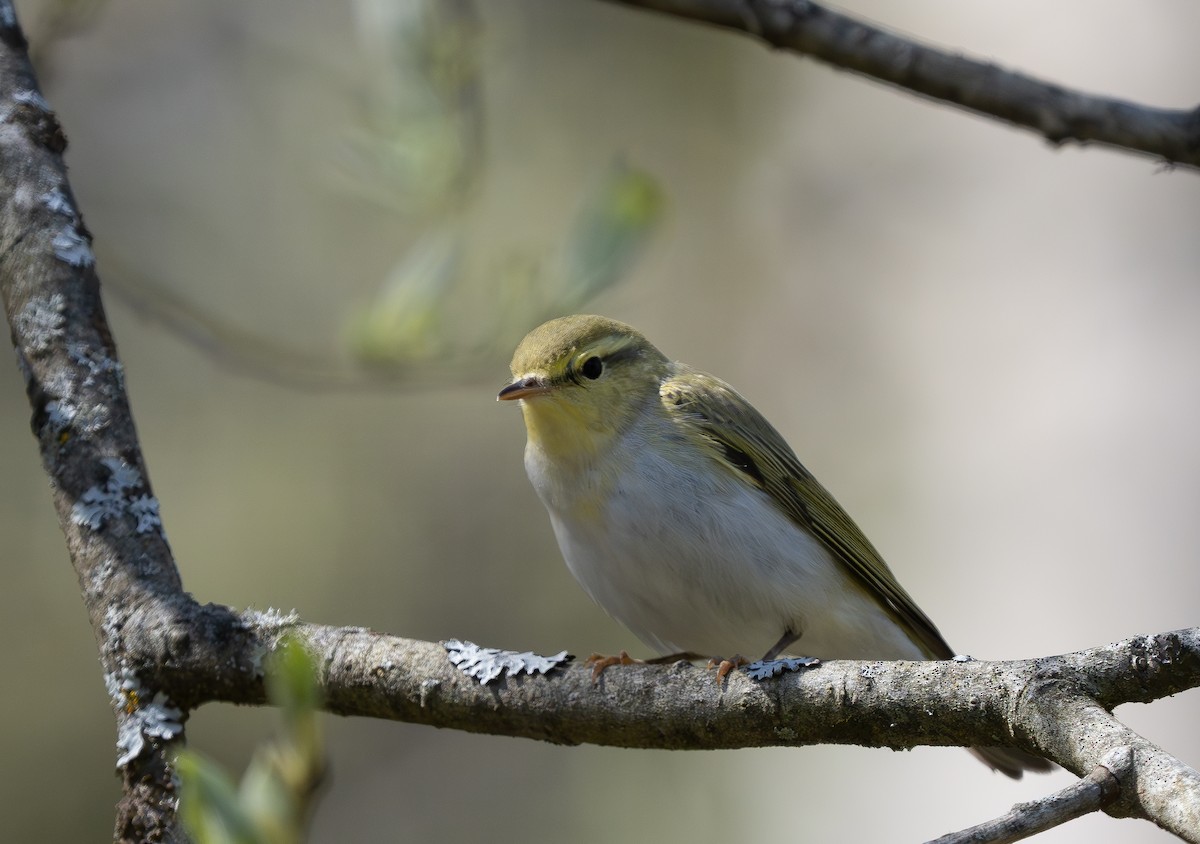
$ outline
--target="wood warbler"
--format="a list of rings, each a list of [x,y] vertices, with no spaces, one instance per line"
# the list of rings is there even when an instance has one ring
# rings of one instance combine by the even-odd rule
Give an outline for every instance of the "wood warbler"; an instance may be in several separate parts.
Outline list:
[[[661,655],[777,657],[798,642],[805,654],[825,659],[950,659],[955,653],[901,585],[873,546],[830,494],[800,462],[781,436],[749,402],[723,381],[669,359],[632,327],[600,316],[578,315],[552,320],[530,332],[517,347],[511,365],[513,380],[499,392],[499,400],[519,400],[527,429],[526,470],[549,515],[567,566],[593,600]],[[1047,761],[1010,748],[973,748],[972,752],[993,768],[1018,779],[1024,770],[1048,770]]]

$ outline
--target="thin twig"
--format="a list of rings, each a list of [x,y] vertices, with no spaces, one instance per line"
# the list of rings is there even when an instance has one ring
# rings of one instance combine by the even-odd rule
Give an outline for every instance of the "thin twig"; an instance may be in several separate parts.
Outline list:
[[[948,834],[933,840],[928,844],[1008,844],[1027,838],[1084,815],[1100,810],[1118,796],[1121,788],[1120,778],[1132,765],[1132,751],[1128,748],[1117,748],[1087,776],[1056,793],[1039,800],[1016,804],[1003,816],[958,832]]]

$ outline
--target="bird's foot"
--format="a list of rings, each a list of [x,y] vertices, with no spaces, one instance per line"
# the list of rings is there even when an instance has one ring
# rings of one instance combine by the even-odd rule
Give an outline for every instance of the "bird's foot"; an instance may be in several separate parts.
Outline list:
[[[742,666],[748,665],[752,662],[743,656],[735,654],[732,658],[726,659],[714,657],[709,660],[707,667],[709,670],[716,669],[716,679],[718,683],[723,682],[730,672]]]
[[[646,664],[645,661],[632,657],[623,649],[617,656],[605,655],[598,653],[593,653],[586,659],[584,664],[591,667],[593,684],[597,683],[605,670],[611,666],[618,665]]]

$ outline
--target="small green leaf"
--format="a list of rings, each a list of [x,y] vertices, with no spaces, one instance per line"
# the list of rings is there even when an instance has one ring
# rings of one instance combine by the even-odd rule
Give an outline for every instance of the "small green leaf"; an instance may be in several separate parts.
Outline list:
[[[443,330],[444,304],[457,279],[459,248],[454,238],[447,232],[436,232],[421,239],[393,269],[371,302],[351,317],[347,334],[351,352],[357,360],[367,364],[385,366],[434,358],[443,350]]]
[[[191,839],[202,844],[265,844],[266,839],[261,837],[251,816],[241,801],[236,786],[219,766],[194,752],[185,750],[176,755],[175,765],[181,785],[181,792],[179,812],[184,828]]]
[[[586,200],[566,244],[564,290],[572,304],[580,304],[616,283],[625,276],[664,216],[665,199],[658,182],[646,172],[619,162],[611,167],[597,188]]]

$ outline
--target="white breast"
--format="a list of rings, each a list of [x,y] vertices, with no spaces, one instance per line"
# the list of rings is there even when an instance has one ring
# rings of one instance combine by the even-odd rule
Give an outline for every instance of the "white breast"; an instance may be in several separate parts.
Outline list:
[[[545,456],[532,443],[526,450],[526,471],[547,508],[567,566],[592,598],[647,645],[662,654],[686,651],[725,658],[737,654],[756,660],[790,630],[802,633],[788,652],[823,658],[922,659],[921,650],[837,562],[823,544],[801,529],[761,491],[725,470],[699,449],[673,449],[665,460],[660,449],[647,449],[645,425],[637,425],[591,466],[564,476],[560,466],[549,472]],[[662,429],[656,443],[674,433]]]

